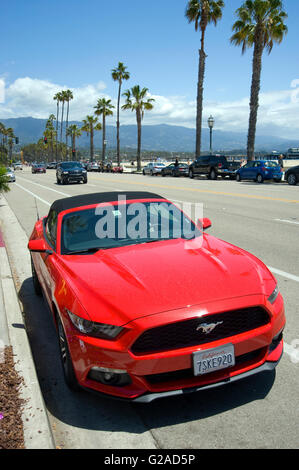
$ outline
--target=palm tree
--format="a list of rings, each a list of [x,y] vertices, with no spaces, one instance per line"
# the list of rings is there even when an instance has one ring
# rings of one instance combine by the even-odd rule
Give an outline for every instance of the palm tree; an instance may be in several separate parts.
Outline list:
[[[127,70],[126,72],[126,67],[122,62],[118,62],[118,67],[113,69],[112,72],[112,77],[114,81],[118,81],[119,85],[118,91],[117,112],[117,122],[116,120],[117,127],[117,157],[118,167],[120,164],[120,140],[119,133],[120,129],[119,114],[120,104],[121,88],[123,80],[127,80],[130,78],[130,74]]]
[[[69,113],[69,104],[72,99],[73,99],[73,95],[72,91],[68,89],[68,90],[65,91],[65,95],[67,104],[67,110],[66,127],[66,146],[68,149],[68,138],[67,140],[68,135],[67,131],[68,127]]]
[[[59,113],[59,104],[61,100],[61,97],[59,92],[54,95],[53,99],[56,100],[57,104],[56,124],[56,151],[55,149],[56,156],[56,160],[57,162],[58,154],[58,131]]]
[[[65,90],[63,90],[59,93],[60,97],[60,101],[62,104],[62,109],[61,122],[60,137],[60,141],[62,144],[63,128],[63,123],[64,109],[64,105],[67,100],[67,95]]]
[[[98,116],[102,115],[102,131],[103,129],[102,138],[102,163],[104,166],[105,158],[106,135],[106,116],[112,115],[113,113],[112,108],[114,108],[115,107],[111,104],[111,100],[107,100],[104,98],[100,99],[98,99],[97,105],[93,108],[95,108],[95,114]]]
[[[238,19],[234,24],[232,28],[234,33],[230,40],[233,45],[242,46],[242,53],[243,55],[248,47],[254,47],[253,56],[250,106],[249,125],[247,141],[247,159],[253,161],[254,157],[255,140],[260,87],[262,66],[262,55],[265,48],[270,55],[275,42],[280,44],[287,32],[287,27],[284,23],[287,17],[286,13],[283,9],[282,0],[246,0],[240,8],[236,12]]]
[[[222,10],[224,6],[224,0],[189,0],[186,10],[185,15],[189,23],[195,22],[195,31],[201,30],[201,47],[199,50],[199,67],[198,72],[197,95],[196,133],[196,156],[200,156],[201,150],[201,134],[202,122],[203,100],[203,89],[205,70],[205,61],[207,56],[205,52],[205,35],[208,24],[212,23],[216,26],[218,21],[222,18]]]
[[[137,171],[141,171],[141,126],[142,120],[144,116],[144,111],[153,109],[153,104],[151,104],[155,101],[153,98],[149,98],[145,101],[146,96],[148,92],[148,88],[144,88],[141,90],[139,85],[137,85],[128,90],[122,95],[126,97],[126,103],[122,107],[122,109],[127,110],[136,111],[137,129]]]
[[[90,157],[91,163],[94,159],[94,131],[101,130],[102,128],[101,124],[99,123],[98,122],[98,118],[93,116],[86,116],[86,119],[83,120],[83,125],[81,128],[82,131],[87,133],[87,135],[90,135]]]
[[[72,153],[76,160],[76,137],[80,137],[82,134],[82,130],[75,124],[72,125],[70,125],[67,129],[67,135],[70,136],[71,136],[72,142]]]

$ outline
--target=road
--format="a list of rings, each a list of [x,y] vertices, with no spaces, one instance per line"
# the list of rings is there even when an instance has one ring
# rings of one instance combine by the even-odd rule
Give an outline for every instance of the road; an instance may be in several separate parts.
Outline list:
[[[55,330],[44,301],[32,295],[30,278],[19,286],[29,338],[56,445],[61,448],[136,449],[154,449],[285,448],[298,448],[299,440],[298,420],[299,356],[298,288],[299,276],[299,186],[291,187],[286,184],[268,183],[261,184],[224,180],[210,181],[205,178],[194,179],[153,177],[138,175],[89,173],[88,184],[60,186],[56,184],[55,170],[48,170],[45,175],[31,175],[29,168],[16,173],[17,181],[11,186],[11,190],[5,197],[23,229],[29,237],[36,219],[36,206],[40,216],[45,215],[53,201],[59,198],[90,192],[120,190],[145,190],[161,194],[174,201],[202,204],[203,216],[211,218],[212,226],[209,233],[244,248],[262,259],[275,275],[285,300],[287,323],[284,334],[285,344],[285,353],[275,372],[267,373],[226,386],[188,396],[156,401],[148,405],[131,404],[100,398],[86,393],[74,394],[68,390],[63,381]],[[16,241],[11,240],[11,248]]]

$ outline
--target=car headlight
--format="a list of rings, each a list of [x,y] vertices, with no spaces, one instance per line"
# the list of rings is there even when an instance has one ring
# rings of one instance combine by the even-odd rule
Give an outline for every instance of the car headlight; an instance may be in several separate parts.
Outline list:
[[[63,174],[68,174],[69,172],[68,171],[64,171]]]
[[[74,314],[67,309],[68,315],[72,323],[80,332],[90,336],[108,340],[114,340],[125,328],[117,326],[106,324],[93,322],[82,318]]]
[[[279,292],[278,286],[277,284],[274,290],[270,296],[268,297],[268,301],[272,304],[274,303],[278,296]]]

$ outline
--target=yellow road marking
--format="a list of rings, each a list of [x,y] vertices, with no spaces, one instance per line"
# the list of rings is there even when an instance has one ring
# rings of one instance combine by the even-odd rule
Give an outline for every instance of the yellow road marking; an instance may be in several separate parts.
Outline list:
[[[139,185],[149,187],[154,187],[164,189],[178,190],[202,193],[209,194],[226,196],[251,199],[264,200],[275,201],[287,203],[299,204],[299,200],[295,200],[283,198],[278,198],[267,196],[261,196],[246,194],[225,192],[223,191],[217,191],[207,190],[196,188],[190,188],[175,186],[155,184],[156,183],[135,182],[127,180],[113,179],[108,180],[104,178],[98,177],[93,175],[93,178],[99,181],[104,181],[108,183],[111,182],[115,182],[123,184],[127,183],[135,185]]]

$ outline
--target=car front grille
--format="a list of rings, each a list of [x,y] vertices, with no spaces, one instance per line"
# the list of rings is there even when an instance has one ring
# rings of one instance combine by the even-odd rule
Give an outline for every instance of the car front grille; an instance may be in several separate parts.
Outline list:
[[[208,315],[198,318],[194,318],[161,326],[147,330],[139,336],[132,346],[131,351],[136,355],[140,355],[201,345],[243,333],[258,328],[267,324],[270,320],[267,311],[261,307],[258,306]],[[210,325],[217,324],[213,330],[205,334],[204,328],[205,324]]]

